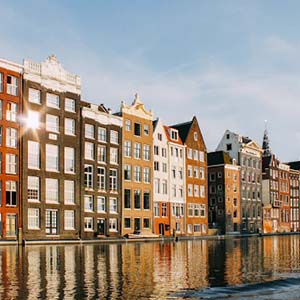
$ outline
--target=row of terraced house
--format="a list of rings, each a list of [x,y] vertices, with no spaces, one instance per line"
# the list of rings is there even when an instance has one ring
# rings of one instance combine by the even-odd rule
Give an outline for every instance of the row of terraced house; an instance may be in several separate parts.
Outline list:
[[[81,81],[79,76],[66,72],[53,54],[40,64],[26,59],[22,65],[0,59],[0,217],[0,237],[4,240],[66,240],[128,237],[185,236],[199,236],[216,233],[231,234],[288,231],[299,231],[299,192],[300,162],[280,163],[270,149],[266,130],[262,148],[253,140],[227,130],[221,140],[215,152],[208,153],[196,116],[186,123],[167,125],[159,118],[155,118],[152,110],[147,110],[137,94],[131,104],[121,103],[119,112],[114,113],[103,104],[97,105],[81,99]]]

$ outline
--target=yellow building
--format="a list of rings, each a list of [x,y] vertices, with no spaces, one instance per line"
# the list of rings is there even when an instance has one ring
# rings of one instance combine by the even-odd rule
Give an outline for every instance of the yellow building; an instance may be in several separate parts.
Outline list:
[[[144,235],[151,235],[153,223],[153,204],[152,181],[152,165],[153,167],[152,150],[153,143],[152,136],[152,128],[153,112],[146,110],[137,93],[131,106],[122,102],[120,114],[123,118],[123,190],[122,213],[123,217],[122,224],[122,235],[137,233]]]

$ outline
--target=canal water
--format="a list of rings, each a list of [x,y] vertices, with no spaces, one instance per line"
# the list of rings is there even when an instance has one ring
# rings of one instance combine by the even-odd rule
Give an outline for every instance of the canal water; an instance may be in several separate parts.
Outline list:
[[[19,247],[13,246],[0,246],[0,299],[135,299],[281,299],[300,299],[300,235],[288,236],[259,237],[224,240],[202,240],[171,242],[135,243],[102,245],[98,244],[90,245],[56,245]]]

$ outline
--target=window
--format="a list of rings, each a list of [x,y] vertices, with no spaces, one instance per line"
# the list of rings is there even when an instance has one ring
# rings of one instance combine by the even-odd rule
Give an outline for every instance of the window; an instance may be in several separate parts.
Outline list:
[[[194,213],[193,206],[193,204],[188,204],[188,215],[189,217],[193,217]]]
[[[27,194],[27,198],[29,202],[39,202],[40,198],[40,184],[39,177],[32,176],[28,176],[28,181]]]
[[[134,123],[134,135],[139,136],[141,136],[141,125],[138,123]]]
[[[6,112],[6,120],[9,121],[16,122],[17,116],[17,104],[13,102],[9,102],[7,103]]]
[[[6,173],[11,174],[16,174],[17,172],[17,156],[13,154],[6,154]]]
[[[130,229],[131,227],[131,219],[129,218],[124,218],[124,226],[126,229]]]
[[[167,204],[166,203],[162,203],[162,217],[167,217]]]
[[[93,218],[91,217],[85,217],[84,220],[84,231],[93,231]]]
[[[98,196],[97,199],[97,210],[98,214],[100,212],[104,213],[102,212],[106,212],[106,198],[103,196]]]
[[[154,180],[154,190],[156,194],[159,194],[160,192],[160,179],[156,178]]]
[[[0,72],[0,92],[3,92],[3,73]]]
[[[57,108],[59,108],[60,107],[59,102],[59,96],[54,94],[47,93],[46,96],[46,102],[48,107]]]
[[[98,163],[106,163],[106,146],[104,146],[98,145],[97,150],[97,159]]]
[[[113,144],[118,144],[119,142],[118,132],[113,130],[111,130],[110,133],[110,142]]]
[[[115,169],[110,169],[109,177],[110,191],[116,192],[117,190],[117,170]]]
[[[92,195],[85,195],[84,198],[84,211],[89,212],[93,212],[94,210],[94,200]]]
[[[85,142],[85,156],[84,154],[85,159],[90,160],[94,160],[94,144],[89,142]]]
[[[203,151],[199,151],[199,161],[204,162],[204,152]]]
[[[158,161],[154,161],[154,171],[159,171],[159,162]]]
[[[33,208],[28,208],[28,229],[40,229],[40,216],[39,209]]]
[[[144,183],[150,183],[150,169],[146,167],[144,169]]]
[[[137,182],[141,182],[141,167],[139,166],[135,166],[134,169],[134,180]]]
[[[150,209],[150,193],[147,191],[145,191],[143,197],[143,208],[146,209]]]
[[[201,217],[205,217],[206,215],[206,211],[205,204],[200,204],[200,215]]]
[[[200,186],[200,196],[201,198],[205,198],[205,186],[201,185]]]
[[[30,88],[29,87],[28,96],[28,101],[32,103],[41,104],[41,91],[36,89]]]
[[[154,155],[159,155],[159,147],[155,145],[154,148]]]
[[[110,148],[110,163],[114,164],[118,164],[118,149],[116,148]]]
[[[162,141],[162,135],[163,134],[159,133],[157,135],[159,141]]]
[[[125,141],[124,144],[124,153],[125,157],[131,157],[131,141]]]
[[[194,141],[197,141],[198,140],[198,136],[197,132],[194,132]]]
[[[74,99],[66,98],[65,99],[65,111],[72,112],[76,112],[76,101]]]
[[[46,144],[46,170],[49,171],[59,171],[59,158],[58,153],[59,153],[57,145],[50,144]]]
[[[4,119],[3,118],[3,102],[4,101],[0,100],[0,120]]]
[[[199,170],[199,178],[201,179],[205,179],[205,169],[202,167],[200,167]]]
[[[167,173],[167,164],[166,163],[162,163],[162,172]]]
[[[75,121],[74,119],[66,118],[65,119],[65,133],[66,135],[70,135],[75,136]]]
[[[105,168],[102,167],[98,167],[97,170],[97,185],[99,190],[105,191],[106,189],[106,175]]]
[[[18,80],[15,76],[9,75],[7,75],[7,94],[13,95],[16,96],[18,95]]]
[[[48,114],[46,114],[46,129],[47,131],[59,133],[59,117],[57,116],[52,115]]]
[[[140,159],[141,157],[141,144],[139,143],[134,143],[134,158],[136,159]]]
[[[145,124],[144,125],[144,135],[147,135],[148,137],[149,133],[149,125]]]
[[[64,165],[65,173],[75,173],[75,150],[74,148],[66,147],[64,149]]]
[[[149,161],[150,159],[150,146],[146,144],[144,146],[143,152],[144,156],[144,160],[145,160]]]
[[[175,197],[176,197],[176,186],[174,183],[172,186],[172,196]]]
[[[75,204],[75,184],[73,180],[65,180],[64,183],[64,203],[67,204]]]
[[[118,212],[117,205],[117,198],[110,198],[110,213],[116,213]]]
[[[189,178],[193,177],[193,167],[190,165],[188,165],[188,177],[191,177]]]
[[[183,169],[180,167],[178,171],[179,179],[183,179]]]
[[[226,144],[226,151],[231,151],[232,149],[232,144]]]
[[[58,179],[48,178],[47,177],[45,182],[46,184],[46,202],[49,203],[58,203],[59,199],[59,190]]]
[[[75,211],[73,210],[65,210],[64,213],[64,229],[67,230],[74,230],[75,228]]]
[[[110,218],[109,221],[109,231],[112,232],[116,232],[118,231],[117,224],[117,219],[115,218]]]
[[[38,142],[32,141],[28,141],[28,168],[31,169],[39,169],[40,167],[40,146]]]
[[[141,190],[134,190],[134,208],[136,209],[140,209],[141,207],[140,191]]]
[[[154,215],[155,217],[159,217],[160,216],[160,212],[159,203],[154,203]]]
[[[39,129],[40,123],[40,115],[38,111],[36,111],[28,110],[27,119],[27,124],[25,124],[28,129],[34,129],[32,130]]]
[[[106,128],[98,127],[98,141],[105,142],[107,141],[107,133]]]
[[[131,208],[131,190],[129,189],[125,189],[124,194],[124,208]]]
[[[16,206],[17,204],[17,185],[16,181],[6,181],[6,206]]]
[[[144,218],[143,222],[144,221],[143,227],[146,229],[149,229],[150,227],[150,219],[148,218]]]
[[[192,159],[193,157],[193,151],[190,147],[189,149],[188,147],[187,154],[188,159]]]
[[[193,150],[193,156],[194,160],[198,160],[198,151],[197,150]]]
[[[198,168],[196,167],[194,167],[194,178],[198,178]]]
[[[177,141],[178,139],[178,131],[177,130],[171,129],[171,139]]]
[[[163,148],[161,149],[162,153],[162,157],[166,157],[167,156],[166,152],[167,154],[166,148]]]
[[[167,193],[167,180],[163,180],[162,183],[162,194],[166,195]]]
[[[131,121],[127,119],[125,121],[125,129],[126,131],[130,131],[131,129]]]
[[[191,197],[193,196],[193,185],[192,184],[188,184],[188,196]]]
[[[195,197],[199,197],[199,186],[198,185],[194,185],[194,195]]]
[[[172,166],[172,177],[175,178],[176,178],[176,167],[174,166]]]
[[[85,138],[92,139],[94,139],[94,125],[89,124],[85,124]]]
[[[7,147],[16,148],[17,146],[17,142],[18,138],[17,133],[17,129],[8,127],[7,129],[6,127],[6,145]],[[2,126],[1,129],[2,131]]]
[[[86,188],[91,188],[92,190],[93,186],[93,166],[89,165],[85,165],[84,182],[85,189]]]
[[[194,207],[194,214],[196,217],[200,216],[200,205],[199,204],[195,204]]]
[[[124,180],[131,180],[131,165],[125,165],[124,168]]]

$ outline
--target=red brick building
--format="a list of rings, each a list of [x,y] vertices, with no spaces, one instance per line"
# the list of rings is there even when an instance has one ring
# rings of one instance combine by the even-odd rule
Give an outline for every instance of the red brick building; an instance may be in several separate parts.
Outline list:
[[[20,145],[19,141],[20,135],[19,116],[21,109],[21,82],[22,66],[4,60],[0,60],[0,190],[0,239],[17,240],[22,223],[20,213],[21,202],[20,187],[20,170],[19,157]]]

